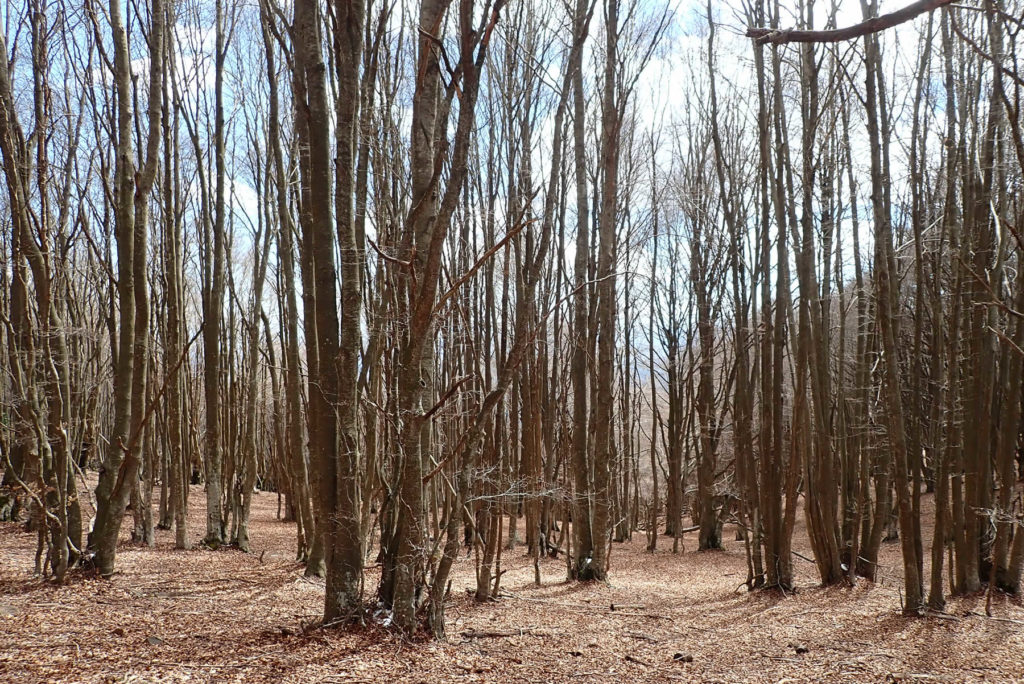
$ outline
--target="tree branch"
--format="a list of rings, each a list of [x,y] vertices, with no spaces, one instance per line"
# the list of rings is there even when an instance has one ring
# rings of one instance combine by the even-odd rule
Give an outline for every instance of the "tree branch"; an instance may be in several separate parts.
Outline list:
[[[759,44],[771,43],[775,44],[800,43],[840,42],[879,32],[911,20],[924,13],[952,4],[956,0],[920,0],[892,13],[872,18],[857,24],[839,29],[825,30],[785,30],[751,27],[747,29],[746,36]]]

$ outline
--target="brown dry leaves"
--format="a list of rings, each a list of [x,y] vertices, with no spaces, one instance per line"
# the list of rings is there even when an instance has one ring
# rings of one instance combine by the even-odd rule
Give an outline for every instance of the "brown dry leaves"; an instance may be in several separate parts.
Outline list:
[[[813,566],[796,558],[800,591],[791,597],[737,590],[746,576],[743,547],[727,529],[725,552],[671,554],[667,539],[656,554],[645,553],[643,536],[613,549],[610,585],[566,584],[563,560],[543,560],[543,587],[533,586],[533,569],[520,548],[504,555],[506,597],[496,604],[478,605],[463,590],[474,584],[472,558],[457,562],[448,614],[449,643],[407,643],[379,627],[350,632],[312,628],[321,610],[322,582],[304,579],[301,566],[293,562],[294,527],[275,520],[276,496],[262,493],[253,499],[252,555],[231,550],[175,552],[171,532],[159,532],[156,549],[122,545],[118,558],[119,573],[110,581],[78,576],[61,588],[30,576],[35,538],[14,524],[0,524],[0,682],[75,681],[503,682],[828,681],[1008,681],[1024,678],[1024,621],[1024,608],[1002,597],[994,597],[995,621],[968,613],[984,611],[984,596],[955,600],[947,608],[957,619],[907,619],[899,616],[899,548],[894,543],[884,547],[882,581],[849,589],[817,589]],[[203,496],[193,489],[190,536],[201,536]],[[796,550],[809,556],[802,529],[797,529]],[[376,585],[376,572],[365,573],[368,596]]]

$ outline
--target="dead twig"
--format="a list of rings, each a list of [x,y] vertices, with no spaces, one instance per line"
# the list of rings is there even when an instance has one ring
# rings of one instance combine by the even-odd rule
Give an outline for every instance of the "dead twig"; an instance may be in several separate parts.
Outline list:
[[[973,611],[970,611],[967,615],[981,617],[990,620],[1009,623],[1019,625],[1024,625],[1024,620],[1020,620],[994,616],[988,616],[984,614]]]

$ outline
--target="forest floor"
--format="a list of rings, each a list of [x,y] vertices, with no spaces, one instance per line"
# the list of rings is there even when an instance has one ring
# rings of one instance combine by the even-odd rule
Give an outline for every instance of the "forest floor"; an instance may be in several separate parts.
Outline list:
[[[657,553],[648,554],[643,533],[613,547],[609,584],[566,584],[564,559],[542,560],[542,586],[534,586],[532,563],[521,546],[503,556],[505,596],[496,603],[477,605],[464,590],[475,585],[473,558],[463,556],[456,565],[447,615],[448,642],[409,643],[379,626],[350,631],[313,628],[322,609],[323,582],[304,578],[301,566],[293,561],[294,525],[276,520],[277,496],[265,493],[254,497],[251,531],[252,554],[229,549],[174,551],[172,532],[159,531],[154,549],[123,543],[118,551],[118,573],[109,581],[79,574],[63,587],[32,576],[35,536],[14,523],[0,523],[0,682],[86,681],[91,682],[203,681],[286,682],[591,682],[1024,681],[1024,607],[1000,595],[993,597],[993,619],[984,617],[984,595],[949,601],[947,617],[909,619],[900,615],[901,576],[898,543],[884,545],[879,582],[848,588],[818,589],[814,565],[794,557],[799,590],[793,594],[747,593],[744,548],[727,526],[725,551],[697,553],[693,535],[687,535],[684,554],[671,554],[671,539],[661,537]],[[199,540],[205,513],[201,488],[191,492],[190,537]],[[805,531],[799,526],[794,542],[795,551],[810,557]],[[364,577],[368,597],[373,595],[379,573],[370,568]],[[612,603],[634,606],[612,611]]]

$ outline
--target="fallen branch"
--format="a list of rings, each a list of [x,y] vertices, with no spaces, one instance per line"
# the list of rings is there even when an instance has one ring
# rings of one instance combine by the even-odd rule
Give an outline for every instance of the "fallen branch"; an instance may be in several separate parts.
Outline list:
[[[627,632],[626,635],[634,639],[647,641],[651,643],[658,643],[658,639],[649,635],[639,632]]]
[[[506,638],[520,636],[553,636],[553,632],[542,630],[535,630],[531,628],[518,628],[520,629],[500,630],[468,630],[461,633],[464,638],[469,639],[498,638]]]
[[[639,617],[664,620],[675,623],[675,619],[671,616],[649,613],[614,611],[616,612],[610,612],[604,615],[611,616],[634,617]]]
[[[960,621],[960,618],[954,615],[940,611],[936,610],[929,609],[924,612],[924,617],[931,617],[940,619],[944,619],[954,621]]]
[[[1018,625],[1024,625],[1024,620],[1020,620],[1008,618],[993,616],[988,616],[982,613],[971,611],[968,615],[980,617],[991,620],[995,621],[1004,622],[1010,623]]]

